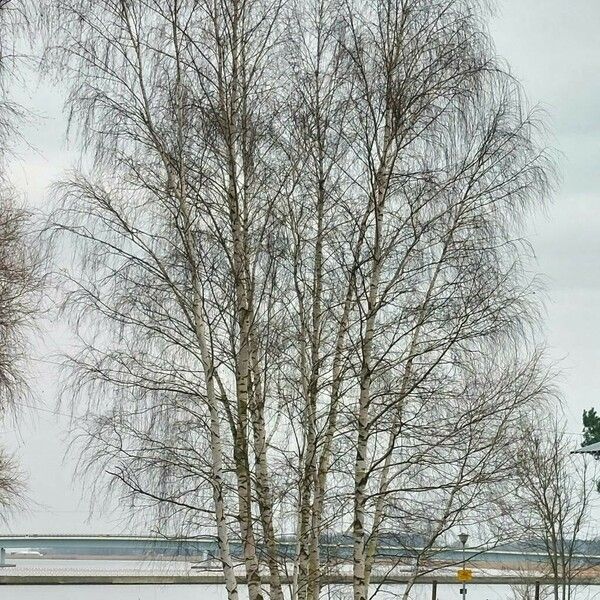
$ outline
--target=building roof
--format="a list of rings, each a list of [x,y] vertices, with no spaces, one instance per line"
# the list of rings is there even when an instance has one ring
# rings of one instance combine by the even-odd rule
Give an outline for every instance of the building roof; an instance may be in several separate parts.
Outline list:
[[[600,442],[597,442],[580,448],[576,450],[572,451],[572,453],[589,453],[600,452]]]

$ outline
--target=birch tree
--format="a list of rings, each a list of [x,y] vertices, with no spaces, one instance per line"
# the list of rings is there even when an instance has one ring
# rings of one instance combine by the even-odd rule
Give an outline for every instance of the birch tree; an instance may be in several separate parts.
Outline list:
[[[519,249],[504,237],[503,214],[512,220],[532,192],[545,189],[544,158],[530,141],[534,123],[520,112],[518,91],[492,64],[486,39],[473,30],[472,13],[461,3],[380,2],[365,10],[353,6],[335,20],[323,3],[317,4],[311,50],[301,77],[314,103],[304,102],[301,125],[307,129],[315,166],[313,178],[316,202],[312,212],[298,199],[293,244],[306,240],[305,251],[295,250],[295,257],[315,256],[314,263],[294,262],[294,286],[298,292],[298,388],[305,390],[304,434],[300,439],[299,574],[306,570],[306,497],[319,510],[323,484],[319,481],[315,448],[329,449],[328,426],[333,422],[341,462],[329,472],[337,474],[334,497],[345,492],[348,502],[339,512],[353,515],[352,522],[337,521],[336,528],[353,528],[355,598],[366,597],[380,531],[399,526],[390,516],[391,504],[406,505],[407,524],[416,506],[440,506],[440,496],[451,490],[447,517],[442,511],[440,535],[458,514],[456,492],[493,482],[493,465],[525,407],[548,392],[536,354],[520,363],[510,339],[527,326],[528,304],[525,281],[519,281]],[[337,235],[328,237],[338,248],[327,253],[333,266],[322,270],[334,274],[327,308],[317,308],[324,283],[319,276],[320,246],[327,243],[318,207],[325,207],[328,223],[335,224]],[[454,478],[445,476],[450,463],[485,455],[490,470],[472,479],[459,467]],[[320,377],[324,387],[332,376],[330,403],[318,408],[308,382]],[[327,330],[313,326],[307,313],[316,307],[317,314],[340,324],[331,342],[322,337]],[[317,159],[331,140],[344,168],[323,168]],[[467,425],[461,452],[461,430],[480,409],[477,428],[483,434],[482,423],[497,424],[476,442],[473,429]],[[297,589],[314,598],[319,569]],[[491,346],[503,338],[507,353],[490,360]],[[344,372],[333,375],[336,351],[344,352]],[[350,88],[328,83],[341,73],[350,78]],[[311,349],[317,339],[328,351],[321,357]],[[511,386],[519,380],[523,396],[511,397]],[[341,407],[333,390],[343,384],[345,393]],[[314,527],[312,548],[318,548],[319,529]],[[415,484],[421,472],[431,483]],[[329,210],[325,199],[336,193]],[[353,486],[345,477],[354,470]],[[354,466],[345,460],[354,451]],[[335,27],[322,19],[323,10]],[[351,109],[342,99],[353,98]],[[336,43],[345,60],[335,53]],[[339,37],[332,42],[332,29]]]
[[[521,221],[546,195],[551,164],[538,142],[535,118],[526,111],[518,85],[499,65],[482,22],[484,8],[467,0],[377,0],[368,4],[332,0],[245,2],[241,0],[46,0],[51,15],[46,64],[72,85],[67,108],[92,167],[74,172],[56,187],[58,204],[50,228],[74,250],[65,284],[67,308],[81,339],[80,352],[69,358],[73,397],[89,401],[85,408],[86,465],[105,471],[124,499],[147,509],[161,532],[215,533],[230,599],[238,596],[237,573],[245,573],[250,599],[283,597],[283,579],[290,576],[292,598],[316,600],[343,552],[322,555],[323,540],[351,536],[354,599],[366,600],[382,537],[394,530],[418,529],[426,541],[423,556],[456,524],[480,518],[483,500],[505,492],[515,476],[514,451],[522,416],[548,397],[549,377],[535,342],[535,283],[526,276],[527,248],[519,239]],[[292,552],[281,542],[289,535],[296,541]]]

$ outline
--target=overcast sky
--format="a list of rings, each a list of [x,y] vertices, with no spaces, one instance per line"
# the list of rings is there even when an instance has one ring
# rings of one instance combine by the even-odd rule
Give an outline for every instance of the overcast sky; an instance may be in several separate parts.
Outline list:
[[[559,362],[561,373],[559,381],[570,431],[577,443],[582,410],[594,405],[600,409],[600,380],[597,374],[600,361],[600,193],[600,4],[597,0],[497,0],[497,14],[490,24],[499,55],[506,59],[512,71],[522,83],[531,104],[539,105],[545,112],[550,134],[549,142],[559,155],[561,182],[546,211],[537,215],[531,224],[529,238],[537,253],[537,268],[546,280],[546,307],[545,330],[552,357]],[[17,454],[29,481],[29,509],[9,518],[8,529],[15,533],[94,533],[129,532],[130,528],[118,520],[111,511],[89,517],[89,504],[77,479],[74,459],[64,456],[69,437],[69,421],[66,408],[57,407],[57,378],[51,355],[60,351],[67,338],[66,327],[60,323],[47,323],[35,345],[39,358],[34,365],[32,410],[24,406],[18,428],[7,422],[1,429],[7,444]],[[62,91],[47,85],[30,84],[26,101],[42,117],[22,131],[35,150],[23,144],[13,177],[31,205],[40,206],[48,203],[48,186],[76,161],[76,151],[65,142],[65,122],[62,116]]]
[[[547,288],[547,314],[545,325],[548,342],[554,358],[561,361],[561,388],[571,431],[580,432],[582,410],[593,405],[600,409],[600,380],[597,373],[600,362],[600,203],[600,36],[600,2],[592,0],[499,0],[499,15],[493,22],[492,29],[499,54],[506,58],[512,70],[522,83],[531,102],[545,109],[551,137],[550,142],[559,153],[561,182],[545,215],[539,215],[532,223],[530,238],[537,253],[539,271],[546,276]]]

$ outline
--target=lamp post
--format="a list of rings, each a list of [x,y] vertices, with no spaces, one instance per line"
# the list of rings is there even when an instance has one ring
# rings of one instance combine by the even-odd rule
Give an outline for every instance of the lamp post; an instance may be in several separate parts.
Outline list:
[[[460,541],[462,545],[463,571],[464,572],[466,568],[465,547],[466,543],[468,539],[468,533],[463,532],[458,535]],[[462,588],[461,593],[463,600],[466,600],[466,581],[463,580]]]

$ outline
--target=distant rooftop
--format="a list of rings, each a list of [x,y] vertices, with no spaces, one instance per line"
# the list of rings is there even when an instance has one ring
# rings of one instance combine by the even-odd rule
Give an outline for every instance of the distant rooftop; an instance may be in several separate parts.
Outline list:
[[[600,452],[600,442],[597,442],[580,448],[571,452],[574,454],[575,453],[591,453]]]

